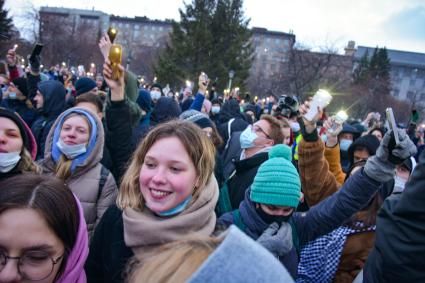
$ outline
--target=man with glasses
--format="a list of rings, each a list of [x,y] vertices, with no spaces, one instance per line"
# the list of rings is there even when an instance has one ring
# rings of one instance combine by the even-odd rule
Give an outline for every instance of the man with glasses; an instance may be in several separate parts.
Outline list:
[[[280,121],[270,115],[262,115],[260,120],[253,124],[248,126],[244,131],[233,133],[230,140],[228,148],[223,152],[224,170],[224,175],[226,182],[225,186],[228,192],[232,209],[237,209],[240,203],[244,198],[246,190],[252,183],[260,165],[268,159],[268,152],[273,145],[283,143],[283,136]]]

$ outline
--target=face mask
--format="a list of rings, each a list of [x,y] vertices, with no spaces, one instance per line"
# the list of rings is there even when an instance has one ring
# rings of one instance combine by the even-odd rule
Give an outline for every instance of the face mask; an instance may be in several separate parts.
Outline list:
[[[9,92],[9,99],[13,99],[13,100],[17,98],[17,94],[14,92]]]
[[[151,91],[150,93],[152,101],[153,100],[159,100],[161,96],[161,92],[157,91]]]
[[[212,106],[211,111],[213,114],[216,114],[220,112],[220,106]]]
[[[242,132],[240,136],[240,140],[241,148],[244,149],[255,147],[254,142],[254,141],[257,137],[256,132],[255,134],[252,130],[252,126],[250,125]]]
[[[292,131],[296,133],[300,131],[300,126],[298,122],[291,122],[290,124]]]
[[[261,219],[266,223],[269,224],[276,222],[279,224],[286,222],[292,217],[292,212],[290,215],[284,216],[278,216],[270,215],[264,212],[261,208],[262,207],[257,207],[256,210]]]
[[[395,176],[394,181],[394,186],[393,193],[400,193],[404,191],[406,181],[400,177],[399,176]]]
[[[181,203],[175,207],[170,209],[166,211],[160,212],[156,212],[157,215],[162,216],[172,216],[177,214],[183,211],[187,206],[191,200],[192,199],[192,195],[188,195],[190,196]]]
[[[85,144],[69,145],[65,144],[60,138],[59,140],[56,144],[61,152],[69,159],[73,159],[78,156],[86,152],[86,146]]]
[[[14,168],[21,158],[20,153],[21,152],[13,152],[9,153],[0,153],[0,172],[2,173],[6,173],[10,171]]]
[[[340,149],[343,151],[348,151],[348,149],[352,143],[353,141],[346,139],[341,139],[340,142]]]

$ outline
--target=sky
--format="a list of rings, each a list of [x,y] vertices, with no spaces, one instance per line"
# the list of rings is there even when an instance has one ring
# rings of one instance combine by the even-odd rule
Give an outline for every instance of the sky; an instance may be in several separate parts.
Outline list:
[[[425,53],[425,0],[284,0],[244,0],[244,15],[250,19],[250,27],[261,27],[276,31],[287,32],[293,31],[296,36],[297,43],[317,50],[323,48],[337,48],[341,53],[349,40],[354,40],[357,45],[373,47],[377,46],[392,49]],[[116,15],[129,17],[140,16],[146,16],[151,19],[171,19],[180,20],[178,9],[184,7],[183,0],[144,0],[140,1],[130,0],[70,0],[66,1],[52,0],[6,0],[5,6],[13,16],[22,13],[29,2],[37,7],[44,6],[89,9],[93,9]],[[188,3],[192,0],[184,0]]]

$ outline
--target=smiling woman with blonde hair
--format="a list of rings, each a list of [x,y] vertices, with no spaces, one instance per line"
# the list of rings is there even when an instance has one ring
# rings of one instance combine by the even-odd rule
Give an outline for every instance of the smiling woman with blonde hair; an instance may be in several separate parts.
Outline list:
[[[155,253],[154,248],[162,244],[183,239],[191,232],[206,236],[211,235],[215,229],[216,217],[214,210],[218,199],[218,185],[213,173],[215,158],[215,149],[211,141],[193,123],[182,121],[170,121],[153,129],[138,147],[122,180],[116,206],[109,208],[95,232],[86,266],[87,275],[90,282],[122,282],[122,275],[126,263],[133,255],[141,263],[145,257]]]

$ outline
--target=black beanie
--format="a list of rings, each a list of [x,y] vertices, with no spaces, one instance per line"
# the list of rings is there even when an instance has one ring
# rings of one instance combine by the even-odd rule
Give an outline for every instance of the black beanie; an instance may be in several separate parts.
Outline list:
[[[96,82],[93,80],[87,77],[83,77],[79,79],[78,79],[75,84],[76,95],[78,96],[79,95],[90,91],[96,87],[97,87]]]
[[[378,138],[373,135],[368,134],[368,135],[363,136],[354,141],[350,146],[348,150],[349,159],[351,164],[353,163],[354,159],[354,151],[355,151],[359,148],[364,148],[368,151],[370,156],[371,156],[375,155],[376,151],[378,148],[380,144]]]
[[[181,120],[190,121],[194,123],[203,129],[203,128],[212,127],[212,122],[206,114],[198,111],[196,110],[187,110],[182,113],[179,117]]]
[[[28,97],[28,92],[27,79],[22,77],[18,77],[20,78],[15,78],[12,82],[21,93],[26,97]]]
[[[164,95],[163,93],[163,89],[161,85],[158,83],[154,83],[153,85],[152,83],[151,89],[155,87],[160,89],[161,94]]]
[[[24,123],[22,119],[18,116],[18,114],[7,109],[2,107],[0,107],[0,117],[4,117],[9,119],[13,121],[18,127],[23,141],[23,145],[31,152],[31,150],[29,144],[29,139],[25,129]]]

